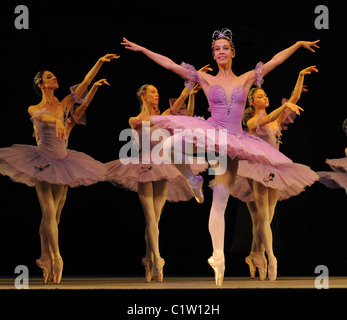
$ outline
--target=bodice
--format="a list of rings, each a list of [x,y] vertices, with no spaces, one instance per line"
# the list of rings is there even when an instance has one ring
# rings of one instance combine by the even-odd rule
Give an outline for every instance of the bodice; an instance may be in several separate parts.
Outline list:
[[[281,131],[279,125],[275,126],[273,126],[270,124],[265,124],[267,125],[260,126],[257,128],[256,135],[260,138],[264,140],[277,149],[279,149],[279,143],[281,135]]]
[[[242,85],[235,87],[232,93],[230,98],[228,98],[224,89],[221,85],[213,84],[210,89],[208,96],[208,100],[211,112],[211,117],[207,120],[217,128],[223,128],[227,129],[230,133],[237,134],[242,134],[242,129],[241,124],[244,112],[245,105],[247,97],[246,91]]]
[[[50,123],[42,121],[35,121],[36,131],[39,137],[38,150],[42,152],[48,156],[52,158],[59,158],[57,159],[63,158],[67,156],[67,150],[68,140],[60,140],[56,135],[56,123]]]
[[[147,161],[148,160],[156,162],[158,161],[159,163],[163,161],[163,151],[161,143],[165,138],[169,137],[168,131],[159,128],[155,125],[150,127],[148,122],[143,122],[143,125],[136,130],[138,137],[139,141],[140,159]],[[166,134],[164,133],[168,134],[163,137],[162,134]]]

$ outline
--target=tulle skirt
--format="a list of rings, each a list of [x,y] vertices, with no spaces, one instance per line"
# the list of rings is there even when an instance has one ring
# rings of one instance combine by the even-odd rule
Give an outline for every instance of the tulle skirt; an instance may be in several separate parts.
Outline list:
[[[174,165],[170,164],[156,164],[152,162],[149,164],[132,164],[134,163],[125,164],[119,159],[106,163],[108,173],[105,181],[107,181],[118,187],[124,188],[138,193],[138,182],[142,183],[160,181],[168,181],[168,191],[167,200],[171,202],[187,201],[193,198],[194,196],[184,176],[178,171]],[[195,164],[191,165],[192,171],[196,174],[207,169],[207,163],[203,164]]]
[[[106,166],[102,163],[96,160],[84,153],[68,149],[66,157],[59,159],[50,157],[39,150],[37,146],[25,145],[21,145],[17,144],[10,147],[0,148],[0,174],[9,176],[13,181],[22,183],[31,186],[35,186],[35,180],[47,182],[51,184],[66,185],[70,187],[85,186],[93,184],[103,180],[106,176],[107,170]]]
[[[319,179],[318,174],[311,170],[308,166],[296,163],[286,164],[275,167],[262,165],[263,164],[250,164],[246,161],[240,161],[236,181],[231,193],[231,195],[245,202],[255,201],[254,200],[253,194],[248,180],[255,180],[261,183],[266,187],[279,190],[279,201],[284,200],[297,195],[304,191],[307,186],[310,186]]]
[[[319,176],[320,177],[319,182],[323,184],[329,188],[332,189],[344,188],[347,195],[347,173],[341,172],[317,172]]]
[[[320,177],[319,182],[332,189],[343,188],[345,189],[347,194],[347,157],[343,157],[345,158],[333,159],[327,159],[326,162],[334,171],[335,172],[316,172],[318,173]]]
[[[217,128],[210,122],[201,117],[191,117],[175,115],[175,116],[167,115],[169,116],[152,116],[151,121],[161,128],[169,130],[171,134],[177,133],[177,129],[186,129],[184,132],[184,138],[186,142],[195,144],[195,146],[205,148],[205,152],[214,152],[220,155],[226,154],[232,159],[237,158],[245,160],[251,163],[260,163],[277,166],[276,165],[292,163],[292,161],[272,146],[263,140],[247,132],[243,132],[239,134],[234,134],[227,130],[225,140],[223,135],[221,140],[219,133],[223,128]]]

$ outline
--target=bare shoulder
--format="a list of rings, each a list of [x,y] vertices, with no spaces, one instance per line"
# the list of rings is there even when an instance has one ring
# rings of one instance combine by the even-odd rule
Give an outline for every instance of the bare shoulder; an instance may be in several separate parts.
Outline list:
[[[32,116],[34,115],[36,111],[40,109],[40,104],[36,105],[32,105],[28,107],[28,113]]]
[[[130,117],[128,121],[130,126],[130,127],[134,129],[135,128],[137,123],[139,119],[139,117]]]

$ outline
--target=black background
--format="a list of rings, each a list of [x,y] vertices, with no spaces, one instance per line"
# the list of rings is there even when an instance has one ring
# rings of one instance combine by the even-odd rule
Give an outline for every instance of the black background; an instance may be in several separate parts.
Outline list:
[[[281,151],[296,162],[308,165],[315,171],[330,170],[325,163],[325,158],[340,158],[344,156],[346,138],[342,130],[342,123],[346,116],[345,96],[344,45],[338,13],[344,10],[342,3],[329,6],[329,30],[316,30],[314,8],[321,3],[313,1],[287,2],[231,1],[224,2],[200,1],[144,2],[128,1],[71,2],[67,5],[57,1],[2,1],[1,6],[0,92],[1,102],[0,148],[17,143],[35,144],[27,108],[40,101],[32,89],[32,79],[39,70],[48,69],[58,77],[60,87],[55,96],[62,100],[69,92],[69,85],[80,83],[99,57],[107,53],[121,54],[121,59],[104,64],[95,80],[106,77],[112,86],[100,88],[87,111],[87,125],[75,127],[70,137],[69,148],[84,152],[103,162],[117,159],[119,150],[124,143],[118,139],[121,130],[128,127],[128,118],[138,114],[139,107],[135,95],[136,90],[144,83],[151,83],[159,89],[161,110],[166,110],[170,97],[178,97],[183,87],[183,79],[158,66],[142,54],[125,50],[120,44],[123,36],[152,50],[168,56],[178,63],[184,61],[198,68],[208,63],[218,72],[211,53],[211,35],[214,30],[228,27],[233,31],[236,54],[232,68],[237,75],[254,68],[257,62],[270,60],[273,55],[300,40],[322,40],[316,54],[300,48],[291,58],[266,76],[263,87],[270,99],[270,109],[280,106],[282,97],[289,97],[294,87],[299,71],[308,66],[317,65],[319,73],[306,76],[305,82],[309,89],[297,104],[306,109],[284,135]],[[136,193],[117,188],[108,183],[99,183],[93,186],[70,189],[61,219],[59,238],[65,276],[92,275],[132,276],[145,274],[140,259],[145,255],[144,228],[144,216]],[[328,267],[331,275],[347,275],[346,194],[343,189],[331,190],[316,182],[305,193],[285,201],[278,203],[274,229],[275,246],[280,276],[312,276],[316,266],[322,264]],[[199,205],[194,200],[184,203],[166,203],[160,224],[160,253],[166,261],[164,276],[214,276],[206,260],[211,255],[212,247],[208,229],[208,220],[211,201],[211,191],[207,186],[210,177],[205,173],[205,204]],[[15,267],[20,264],[28,266],[31,275],[38,275],[42,272],[35,265],[35,259],[40,256],[39,228],[41,212],[34,188],[12,182],[8,177],[0,176],[0,276],[13,275]],[[243,259],[249,249],[250,229],[247,211],[242,203],[231,197],[226,212],[226,276],[247,276],[249,270]],[[29,30],[17,30],[14,25],[16,5],[25,4],[29,10]],[[208,116],[206,99],[201,91],[196,98],[195,115]]]

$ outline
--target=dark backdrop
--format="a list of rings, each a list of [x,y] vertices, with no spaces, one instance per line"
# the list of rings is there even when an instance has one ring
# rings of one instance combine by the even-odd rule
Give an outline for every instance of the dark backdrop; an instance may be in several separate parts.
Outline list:
[[[316,2],[269,2],[261,1],[218,2],[204,1],[141,2],[140,1],[117,1],[71,2],[68,6],[56,1],[6,1],[1,3],[1,103],[0,148],[17,143],[34,144],[33,131],[27,110],[28,106],[40,102],[32,88],[32,79],[40,69],[50,69],[58,78],[60,86],[55,95],[61,100],[69,93],[69,86],[80,82],[99,57],[107,53],[117,53],[122,56],[119,60],[104,64],[96,79],[107,78],[112,86],[100,88],[87,111],[87,125],[75,127],[70,137],[69,148],[84,152],[103,162],[117,159],[119,150],[123,143],[118,138],[120,131],[128,126],[128,118],[139,113],[135,93],[143,83],[151,83],[159,89],[161,110],[168,108],[168,99],[179,95],[183,87],[183,79],[158,66],[143,55],[125,50],[120,44],[123,36],[171,58],[178,63],[184,61],[199,67],[209,63],[218,71],[211,54],[211,35],[214,30],[228,27],[233,31],[236,56],[233,65],[234,73],[239,74],[253,69],[258,61],[268,61],[273,55],[300,40],[320,40],[321,49],[313,54],[302,48],[265,78],[264,88],[270,99],[270,109],[280,106],[282,97],[290,97],[300,69],[316,64],[320,72],[306,77],[305,81],[309,89],[297,104],[306,109],[284,135],[281,151],[295,161],[308,165],[315,171],[329,170],[324,159],[343,157],[346,140],[341,125],[346,116],[345,106],[343,45],[337,12],[345,9],[339,4],[329,5],[329,30],[317,30],[314,25]],[[144,270],[140,262],[145,252],[143,213],[136,193],[117,188],[108,183],[99,183],[93,186],[70,189],[62,215],[59,238],[65,275],[142,275]],[[281,276],[295,276],[314,275],[314,268],[321,263],[328,266],[331,275],[347,275],[346,194],[344,190],[330,190],[317,182],[304,193],[278,204],[274,228],[275,247]],[[212,192],[207,186],[210,177],[205,173],[205,204],[199,205],[194,200],[184,203],[166,203],[160,224],[160,253],[166,259],[165,276],[213,276],[206,260],[213,251],[207,226]],[[15,267],[20,264],[28,265],[31,275],[39,275],[40,271],[34,264],[40,253],[39,228],[41,212],[34,188],[13,182],[7,177],[1,176],[0,217],[0,275],[13,275]],[[226,276],[244,276],[249,271],[243,259],[250,247],[250,225],[247,211],[242,203],[231,197],[226,212]],[[20,4],[28,5],[29,13],[29,30],[17,30],[14,26],[14,8]],[[196,98],[195,114],[208,117],[206,97],[200,92]]]

